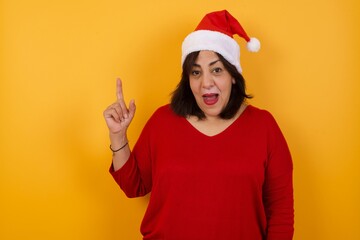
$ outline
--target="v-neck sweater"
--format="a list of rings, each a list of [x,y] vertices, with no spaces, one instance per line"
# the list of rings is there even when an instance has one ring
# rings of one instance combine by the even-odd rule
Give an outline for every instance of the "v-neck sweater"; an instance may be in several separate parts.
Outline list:
[[[293,188],[292,177],[293,166],[290,152],[285,139],[273,116],[267,111],[249,105],[239,117],[223,131],[213,136],[207,136],[196,129],[183,117],[176,115],[168,104],[156,110],[144,127],[125,165],[117,171],[110,168],[111,175],[129,198],[143,196],[151,192],[149,203],[141,225],[141,231],[144,240],[236,240],[292,240],[294,228]]]

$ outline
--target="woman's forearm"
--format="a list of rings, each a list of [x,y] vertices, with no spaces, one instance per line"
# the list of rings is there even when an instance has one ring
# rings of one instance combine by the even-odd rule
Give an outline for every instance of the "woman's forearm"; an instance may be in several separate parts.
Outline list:
[[[131,152],[126,134],[119,136],[117,133],[116,135],[109,133],[110,138],[111,150],[113,151],[113,155],[112,159],[114,171],[116,171],[120,169],[126,163],[130,156]]]

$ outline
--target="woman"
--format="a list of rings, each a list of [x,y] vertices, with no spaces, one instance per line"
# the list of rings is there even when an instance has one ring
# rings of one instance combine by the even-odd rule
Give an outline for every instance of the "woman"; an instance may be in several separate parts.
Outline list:
[[[293,239],[293,212],[292,160],[285,140],[276,122],[269,112],[247,104],[246,99],[251,97],[245,93],[245,83],[241,73],[239,46],[231,36],[235,33],[247,39],[250,50],[259,50],[259,41],[248,37],[238,22],[225,10],[207,14],[193,33],[189,34],[183,42],[182,51],[183,72],[181,81],[172,96],[171,103],[159,108],[149,119],[132,151],[129,149],[126,133],[135,113],[135,103],[131,101],[128,109],[124,102],[121,81],[117,82],[117,101],[103,112],[110,134],[110,147],[113,152],[113,162],[110,171],[116,181],[128,197],[138,197],[151,193],[150,201],[141,226],[141,231],[145,239],[187,240],[196,239],[219,240],[228,239],[270,240]]]

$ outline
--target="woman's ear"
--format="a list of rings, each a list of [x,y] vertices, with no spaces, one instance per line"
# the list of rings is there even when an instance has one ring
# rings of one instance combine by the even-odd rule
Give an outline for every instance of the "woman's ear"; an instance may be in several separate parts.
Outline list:
[[[234,78],[232,78],[232,84],[235,84],[236,82]]]

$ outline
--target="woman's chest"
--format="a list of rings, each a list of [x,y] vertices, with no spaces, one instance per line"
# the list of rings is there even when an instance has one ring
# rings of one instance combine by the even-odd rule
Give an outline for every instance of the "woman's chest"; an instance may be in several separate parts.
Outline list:
[[[170,137],[164,138],[164,142],[157,144],[156,150],[153,157],[153,183],[166,181],[169,185],[173,181],[179,184],[194,184],[194,181],[205,184],[220,183],[226,184],[231,183],[235,185],[251,183],[262,186],[264,178],[265,168],[268,154],[266,141],[263,139],[250,139],[245,136],[239,136],[232,138],[219,139],[213,138],[203,138],[194,136],[186,138],[176,138]]]

